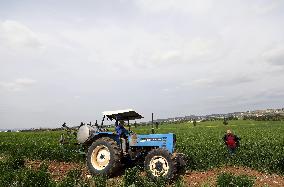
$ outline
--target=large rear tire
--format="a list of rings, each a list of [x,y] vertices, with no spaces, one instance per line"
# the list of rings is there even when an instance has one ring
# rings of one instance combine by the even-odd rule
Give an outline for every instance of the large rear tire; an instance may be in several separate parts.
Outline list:
[[[102,174],[105,175],[113,175],[121,166],[121,162],[120,164],[121,158],[121,151],[116,141],[108,137],[104,137],[99,139],[92,143],[88,150],[87,157],[87,165],[90,172],[94,175]]]
[[[170,179],[174,178],[174,177],[176,173],[176,161],[173,157],[166,149],[159,148],[151,151],[148,154],[145,158],[145,163],[144,161],[146,171],[148,171],[148,173],[152,178],[163,177]]]

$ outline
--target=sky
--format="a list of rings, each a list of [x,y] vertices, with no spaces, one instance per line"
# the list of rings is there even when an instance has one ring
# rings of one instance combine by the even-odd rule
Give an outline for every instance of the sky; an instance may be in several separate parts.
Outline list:
[[[0,0],[0,128],[58,127],[64,122],[72,126],[77,125],[82,121],[87,122],[101,120],[103,111],[132,108],[144,116],[144,121],[150,120],[152,111],[155,118],[164,118],[194,114],[199,115],[215,113],[223,113],[270,108],[284,108],[284,0],[242,0],[238,1],[218,0],[111,0],[74,1],[70,0],[47,0],[43,1],[33,0]]]

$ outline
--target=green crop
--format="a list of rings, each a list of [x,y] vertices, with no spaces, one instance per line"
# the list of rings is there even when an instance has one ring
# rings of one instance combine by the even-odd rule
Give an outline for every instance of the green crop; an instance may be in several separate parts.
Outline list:
[[[157,130],[156,133],[166,133],[171,132],[177,134],[177,145],[176,143],[177,152],[185,153],[189,159],[187,169],[198,170],[205,170],[216,167],[227,165],[245,166],[262,171],[284,174],[284,122],[282,121],[274,122],[276,121],[260,121],[238,120],[231,120],[227,126],[223,125],[222,121],[209,121],[198,123],[195,127],[192,123],[168,124],[160,125],[160,129]],[[231,129],[235,134],[241,137],[240,146],[237,150],[236,154],[232,156],[229,153],[222,139],[227,129]],[[150,133],[150,127],[139,127],[134,129],[137,133]]]
[[[242,175],[236,176],[230,173],[222,173],[218,175],[217,180],[217,186],[220,187],[251,187],[254,185],[254,181],[251,177],[244,175]]]
[[[155,129],[156,133],[175,133],[177,136],[176,150],[187,155],[189,159],[187,168],[193,170],[205,170],[216,167],[228,165],[245,166],[262,171],[284,174],[284,121],[268,121],[232,120],[227,126],[223,125],[222,121],[210,121],[198,123],[194,127],[192,123],[170,124],[165,124],[159,125],[159,129]],[[61,132],[49,131],[51,132],[0,132],[0,157],[22,157],[30,159],[43,160],[50,160],[79,162],[84,161],[84,157],[77,152],[78,147],[72,144],[68,145],[60,146],[58,142]],[[230,129],[241,138],[240,146],[235,155],[230,156],[222,139],[227,129]],[[138,134],[151,132],[151,126],[145,126],[134,128],[131,129]]]
[[[0,153],[3,155],[15,157],[24,157],[29,159],[38,160],[46,160],[69,161],[78,161],[82,160],[82,155],[78,154],[77,150],[77,146],[73,142],[69,145],[59,145],[59,139],[61,132],[5,132],[7,133],[2,132],[0,135]]]

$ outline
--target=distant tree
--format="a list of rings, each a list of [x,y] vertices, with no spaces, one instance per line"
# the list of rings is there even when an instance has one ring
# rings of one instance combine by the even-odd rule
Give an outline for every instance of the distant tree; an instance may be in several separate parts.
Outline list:
[[[236,116],[232,115],[231,115],[226,119],[231,120],[238,120],[238,118]]]
[[[228,125],[228,119],[224,117],[223,125],[224,123],[224,125]]]
[[[158,129],[159,123],[157,121],[155,124],[156,129]]]
[[[196,119],[193,120],[193,125],[196,126],[197,122],[196,123]]]

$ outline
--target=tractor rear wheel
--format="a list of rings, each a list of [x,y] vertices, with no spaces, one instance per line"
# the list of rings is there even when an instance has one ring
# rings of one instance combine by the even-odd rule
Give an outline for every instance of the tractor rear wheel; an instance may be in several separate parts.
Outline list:
[[[104,137],[99,139],[92,143],[88,150],[87,157],[87,165],[90,172],[95,175],[100,174],[109,175],[113,175],[121,166],[120,162],[121,158],[121,151],[116,141],[108,137]]]
[[[146,171],[148,171],[150,176],[150,177],[154,178],[159,177],[164,177],[168,179],[173,179],[176,173],[176,159],[165,149],[159,148],[151,151],[148,154],[145,158],[145,163],[144,161]]]

